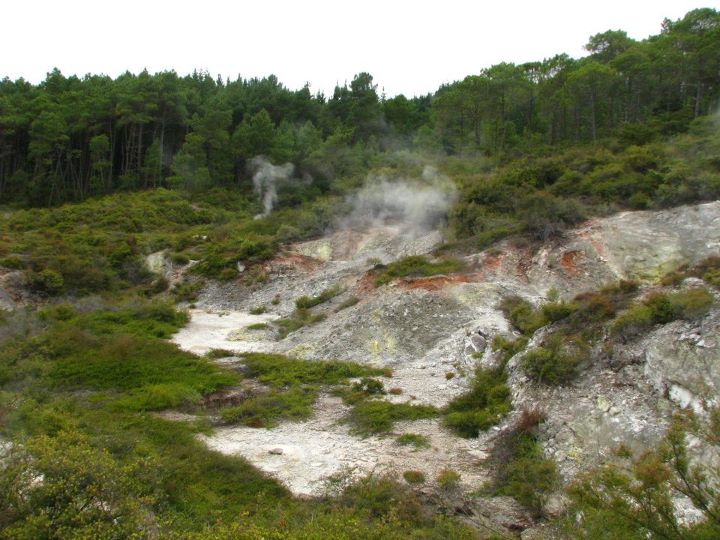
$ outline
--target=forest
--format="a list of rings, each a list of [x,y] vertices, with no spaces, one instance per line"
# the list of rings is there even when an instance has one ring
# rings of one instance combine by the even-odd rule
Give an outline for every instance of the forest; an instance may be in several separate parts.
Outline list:
[[[50,206],[120,191],[165,187],[199,191],[213,186],[242,187],[248,183],[247,162],[260,154],[277,163],[292,162],[314,178],[314,187],[321,193],[332,179],[362,172],[373,155],[404,148],[454,156],[482,155],[508,159],[542,146],[561,147],[616,137],[630,144],[642,144],[686,130],[693,119],[713,112],[718,100],[719,14],[713,9],[699,9],[676,21],[664,20],[660,34],[641,41],[632,40],[624,31],[612,30],[592,36],[585,46],[589,54],[579,60],[563,55],[520,65],[502,63],[438,89],[434,94],[411,97],[378,95],[377,85],[369,73],[360,73],[329,96],[311,94],[308,87],[290,91],[276,78],[223,80],[199,71],[183,78],[174,72],[123,74],[114,80],[104,75],[66,76],[54,69],[40,85],[6,79],[0,81],[0,202],[36,206]]]
[[[561,55],[525,64],[500,63],[422,96],[385,96],[370,73],[360,73],[329,95],[287,88],[275,77],[223,80],[203,71],[182,77],[175,72],[70,76],[53,69],[40,84],[5,78],[0,81],[0,539],[183,538],[198,539],[510,538],[502,532],[470,526],[456,506],[457,479],[447,470],[435,506],[413,488],[411,480],[372,475],[354,482],[338,477],[325,497],[301,498],[245,460],[210,451],[198,438],[214,429],[201,413],[191,421],[169,421],[163,412],[207,413],[207,397],[251,379],[263,380],[269,394],[216,412],[223,422],[262,428],[280,420],[307,418],[321,387],[334,385],[367,433],[388,431],[397,419],[440,417],[460,437],[474,437],[512,411],[504,364],[527,345],[534,332],[552,324],[560,337],[582,328],[596,343],[612,330],[616,345],[667,321],[688,320],[711,309],[720,270],[718,258],[657,278],[670,287],[687,278],[703,280],[712,291],[689,297],[677,291],[639,305],[638,283],[621,282],[566,302],[555,298],[537,308],[514,296],[500,305],[520,337],[492,342],[502,360],[500,368],[468,374],[470,390],[442,408],[378,406],[372,399],[392,383],[392,372],[353,363],[302,361],[274,354],[247,355],[242,373],[214,363],[223,351],[196,356],[167,341],[185,325],[203,287],[217,283],[252,290],[269,281],[263,266],[290,242],[321,237],[349,212],[351,195],[374,179],[423,179],[427,169],[452,184],[451,205],[441,224],[443,240],[431,257],[407,257],[369,269],[368,295],[399,277],[451,274],[465,268],[460,258],[507,239],[529,251],[589,218],[608,216],[623,210],[657,210],[720,199],[720,12],[706,7],[663,22],[657,35],[638,41],[617,29],[590,36],[582,59]],[[570,511],[557,517],[543,514],[541,497],[557,488],[557,472],[536,437],[542,414],[526,410],[504,444],[505,460],[493,495],[514,496],[540,525],[549,525],[558,538],[619,539],[669,538],[706,540],[720,535],[720,496],[712,480],[719,473],[697,469],[688,462],[687,433],[718,446],[720,414],[713,412],[707,430],[691,415],[675,418],[661,446],[634,461],[626,449],[619,449],[628,466],[585,475],[566,492]],[[338,284],[292,300],[297,309],[280,322],[280,338],[324,319],[311,310],[347,292]],[[685,493],[708,519],[696,526],[681,526],[670,509],[675,492]],[[148,268],[148,255],[162,251],[184,278],[173,284]],[[560,354],[549,345],[526,362],[555,367]],[[278,178],[267,200],[256,178],[263,166]],[[580,363],[571,358],[552,375],[561,386]],[[2,309],[6,284],[18,301],[17,309]],[[401,444],[423,446],[424,437],[409,432]],[[333,315],[363,301],[354,295],[338,305]],[[278,297],[256,310],[275,309]]]

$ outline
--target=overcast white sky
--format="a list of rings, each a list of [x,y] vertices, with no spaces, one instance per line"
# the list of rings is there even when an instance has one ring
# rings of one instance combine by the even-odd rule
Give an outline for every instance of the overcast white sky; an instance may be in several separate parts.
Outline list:
[[[335,84],[350,81],[355,73],[368,70],[388,96],[403,93],[409,96],[432,92],[442,83],[459,79],[502,61],[521,63],[545,58],[564,52],[578,58],[590,35],[610,29],[622,29],[637,40],[659,32],[663,18],[678,19],[690,10],[700,7],[720,8],[719,1],[661,0],[615,0],[577,1],[499,0],[495,1],[423,0],[299,0],[295,1],[143,0],[4,0],[0,14],[0,77],[21,78],[38,83],[53,66],[68,74],[104,73],[114,77],[127,70],[138,72],[145,68],[152,72],[173,69],[182,75],[199,68],[231,79],[275,74],[289,88],[298,88],[309,82],[313,91],[330,93]]]

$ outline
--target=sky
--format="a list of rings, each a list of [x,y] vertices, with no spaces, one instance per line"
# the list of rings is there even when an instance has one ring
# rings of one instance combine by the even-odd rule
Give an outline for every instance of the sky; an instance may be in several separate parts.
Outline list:
[[[660,0],[597,0],[592,2],[557,0],[434,0],[355,0],[238,1],[228,0],[128,0],[109,2],[105,0],[5,0],[0,21],[0,76],[38,83],[56,66],[66,75],[105,74],[115,77],[124,72],[176,70],[181,76],[197,69],[232,79],[276,75],[287,87],[295,89],[309,83],[312,91],[330,94],[335,85],[349,83],[355,74],[364,71],[371,73],[379,90],[389,97],[402,93],[409,97],[435,91],[441,84],[464,78],[496,63],[538,61],[564,52],[575,58],[586,54],[583,47],[591,35],[608,30],[624,29],[631,38],[642,39],[659,32],[664,17],[675,20],[696,7],[720,8],[720,1]]]

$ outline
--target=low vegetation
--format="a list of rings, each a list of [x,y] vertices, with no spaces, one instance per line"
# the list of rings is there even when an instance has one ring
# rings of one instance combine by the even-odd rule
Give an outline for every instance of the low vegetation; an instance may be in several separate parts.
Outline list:
[[[499,423],[502,419],[511,409],[510,391],[506,383],[506,376],[504,364],[494,368],[477,368],[469,390],[453,399],[443,410],[443,420],[445,425],[461,436],[470,438],[478,436],[479,432]]]
[[[365,399],[354,403],[352,408],[344,420],[350,424],[354,432],[361,435],[368,435],[389,432],[392,428],[394,423],[398,421],[427,419],[437,417],[440,412],[435,407],[428,405],[413,405],[405,403],[397,404],[382,400]]]
[[[459,271],[464,267],[464,263],[460,260],[452,259],[441,260],[437,262],[432,262],[424,256],[408,256],[391,263],[386,266],[377,268],[377,274],[374,282],[376,287],[386,284],[396,278],[405,277],[427,277],[437,275],[454,273]]]
[[[326,302],[342,293],[344,289],[338,284],[336,284],[324,290],[319,294],[311,297],[307,296],[303,296],[295,300],[296,309],[308,309]]]
[[[564,524],[564,532],[571,536],[580,535],[587,538],[624,538],[635,540],[650,538],[676,538],[680,540],[715,538],[720,535],[720,518],[717,513],[720,495],[717,490],[718,472],[716,468],[702,466],[689,448],[700,443],[711,451],[717,451],[720,438],[720,415],[715,408],[706,418],[699,418],[687,410],[675,416],[662,443],[654,449],[635,456],[625,447],[617,448],[614,462],[580,476],[570,487],[568,491],[573,505]],[[676,499],[684,500],[700,518],[696,520],[683,521],[674,508]],[[572,516],[583,516],[577,522]]]
[[[403,477],[406,482],[410,484],[421,484],[425,482],[425,476],[423,472],[415,470],[408,470],[403,472]]]
[[[296,331],[303,327],[319,323],[326,319],[328,315],[322,314],[313,314],[309,309],[303,308],[299,308],[294,310],[290,318],[278,319],[272,322],[278,327],[278,333],[279,339],[283,339],[291,333]]]
[[[355,296],[351,296],[340,304],[335,310],[335,312],[339,312],[340,311],[351,307],[354,306],[360,302],[359,298]]]
[[[673,293],[654,293],[649,295],[639,303],[635,304],[619,315],[611,326],[613,333],[626,338],[637,336],[645,332],[655,324],[665,324],[679,319],[692,320],[703,316],[707,313],[714,302],[714,297],[706,288],[695,288]]]
[[[588,344],[579,337],[566,337],[559,333],[555,333],[548,336],[541,345],[530,350],[522,358],[521,364],[526,374],[533,380],[539,383],[553,385],[561,385],[572,381],[576,376],[581,366],[590,361],[590,353]]]
[[[347,384],[348,379],[380,374],[379,370],[348,362],[300,360],[276,354],[248,353],[242,356],[244,376],[258,381],[268,387],[268,392],[246,398],[239,406],[225,407],[219,413],[225,423],[238,423],[252,427],[269,427],[281,419],[296,420],[307,418],[311,413],[321,387]]]
[[[408,432],[401,435],[396,439],[397,444],[403,446],[411,446],[417,450],[430,447],[429,439],[425,436],[419,434],[413,433]]]
[[[537,434],[539,424],[544,420],[544,412],[537,410],[523,410],[520,417],[511,430],[504,433],[501,439],[494,447],[492,457],[496,472],[491,488],[492,492],[497,495],[508,495],[514,498],[536,517],[541,517],[546,497],[560,487],[560,480],[554,462],[544,456],[543,448]]]

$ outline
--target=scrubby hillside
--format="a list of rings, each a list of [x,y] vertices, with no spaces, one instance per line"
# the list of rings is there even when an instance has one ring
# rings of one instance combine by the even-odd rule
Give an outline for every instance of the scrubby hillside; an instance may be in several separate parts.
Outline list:
[[[78,79],[54,72],[39,86],[3,79],[0,91],[0,538],[632,538],[718,538],[720,351],[720,131],[717,114],[718,13],[703,8],[664,24],[660,34],[638,43],[616,30],[591,37],[586,59],[556,58],[520,66],[500,64],[421,98],[381,97],[366,72],[328,98],[285,89],[275,78],[222,82],[201,74],[179,79],[173,72]]]

